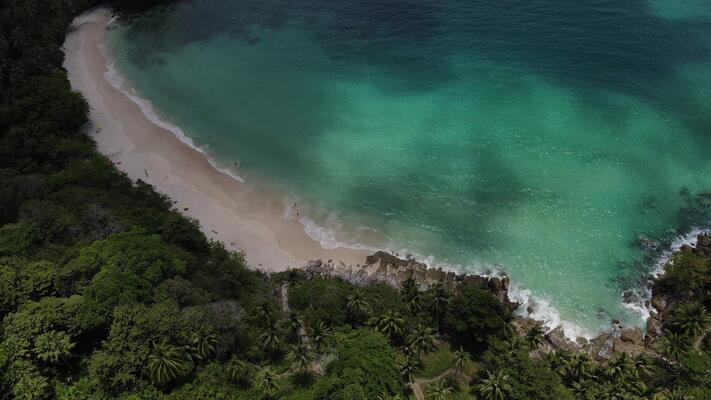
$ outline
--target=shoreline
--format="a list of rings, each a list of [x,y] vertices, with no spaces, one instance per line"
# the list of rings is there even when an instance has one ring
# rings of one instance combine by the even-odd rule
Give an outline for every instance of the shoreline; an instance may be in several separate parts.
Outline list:
[[[307,268],[313,260],[323,260],[324,265],[351,271],[371,267],[366,260],[378,249],[364,247],[327,247],[309,231],[309,223],[316,224],[306,216],[295,217],[288,211],[292,202],[286,195],[256,179],[245,181],[213,160],[176,126],[162,120],[157,116],[150,103],[133,94],[123,78],[114,69],[107,54],[105,35],[113,16],[110,9],[102,7],[84,13],[75,19],[65,41],[65,67],[73,89],[81,92],[91,106],[88,134],[96,141],[97,149],[133,180],[142,180],[170,198],[176,210],[198,221],[203,232],[208,238],[222,242],[228,250],[245,251],[248,266],[267,272],[276,272],[291,268]],[[587,332],[572,321],[564,320],[554,307],[514,284],[509,292],[507,283],[507,298],[504,303],[521,304],[516,315],[527,320],[542,323],[551,332],[561,330],[572,344],[580,337],[590,340],[609,331]],[[643,315],[644,325],[649,316],[650,307],[648,302],[632,310]],[[486,274],[456,273],[463,276],[487,277]],[[427,264],[428,268],[435,270],[442,267]],[[631,304],[620,299],[625,307]],[[651,276],[659,275],[658,269]]]
[[[280,271],[292,267],[302,267],[310,260],[318,258],[345,265],[358,265],[363,263],[370,252],[366,250],[342,248],[327,249],[307,234],[301,222],[292,216],[284,215],[289,200],[275,189],[257,182],[241,182],[232,174],[217,167],[204,152],[192,147],[165,126],[161,126],[147,118],[142,107],[123,90],[117,89],[107,78],[111,65],[106,53],[105,36],[111,15],[111,9],[101,7],[84,13],[75,19],[64,43],[65,60],[63,64],[73,89],[82,93],[90,105],[88,133],[96,143],[97,149],[133,180],[142,180],[170,198],[179,212],[198,221],[201,229],[208,238],[222,242],[228,250],[245,251],[247,262],[251,267],[269,272]]]

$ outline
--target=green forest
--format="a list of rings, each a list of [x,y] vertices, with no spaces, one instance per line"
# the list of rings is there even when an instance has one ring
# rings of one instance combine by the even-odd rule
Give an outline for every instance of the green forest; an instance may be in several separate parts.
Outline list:
[[[227,251],[221,243],[206,240],[197,222],[171,210],[171,201],[141,181],[132,182],[98,151],[83,129],[89,108],[82,95],[72,90],[63,68],[61,46],[72,18],[96,4],[89,0],[0,0],[0,399],[142,399],[316,399],[320,400],[453,399],[511,400],[550,399],[711,399],[711,254],[687,251],[676,254],[664,277],[655,284],[655,292],[665,294],[669,304],[662,320],[664,333],[639,354],[616,353],[606,360],[563,350],[547,351],[542,328],[515,329],[511,313],[491,293],[469,285],[420,287],[410,278],[397,289],[383,283],[362,287],[298,270],[266,275],[247,266],[243,254]],[[140,12],[156,1],[124,0],[111,4],[122,13]]]

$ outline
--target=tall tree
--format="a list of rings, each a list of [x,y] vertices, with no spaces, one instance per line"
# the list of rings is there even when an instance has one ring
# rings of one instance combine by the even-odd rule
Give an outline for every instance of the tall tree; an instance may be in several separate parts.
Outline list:
[[[430,291],[430,307],[435,317],[435,325],[438,331],[439,330],[440,324],[440,316],[446,311],[448,303],[450,298],[450,294],[441,282],[436,282],[433,286]]]
[[[264,398],[269,399],[274,399],[280,389],[280,385],[278,381],[278,376],[271,368],[267,367],[262,370],[259,374],[256,380],[257,384],[257,388]]]
[[[455,375],[459,374],[462,371],[465,364],[470,358],[470,357],[469,353],[464,350],[460,345],[460,348],[454,352],[455,358]]]
[[[482,379],[480,383],[474,386],[474,393],[484,400],[505,400],[509,399],[513,392],[511,385],[507,382],[509,377],[502,372],[504,371],[498,371],[494,373],[487,372],[487,378]]]
[[[358,321],[369,314],[371,309],[370,305],[366,299],[364,293],[360,290],[356,290],[356,292],[347,298],[347,307],[349,312],[354,320]]]
[[[666,331],[662,337],[658,347],[658,349],[666,358],[675,362],[679,361],[683,355],[687,353],[691,348],[690,340],[686,335]]]
[[[526,332],[525,339],[529,346],[532,351],[537,349],[544,341],[544,332],[537,323],[529,328]]]
[[[225,369],[226,375],[230,381],[234,382],[245,381],[248,379],[250,373],[250,369],[247,363],[241,360],[236,356],[232,356],[228,362]]]
[[[452,393],[451,387],[447,386],[443,379],[438,381],[427,386],[425,390],[425,400],[449,400]]]
[[[309,330],[309,336],[310,342],[313,344],[315,352],[320,354],[323,348],[332,334],[332,331],[324,321],[320,321],[313,325]]]
[[[290,346],[290,350],[287,357],[291,371],[297,374],[305,374],[310,372],[310,366],[313,359],[313,353],[307,344],[303,343]]]
[[[675,332],[680,332],[693,338],[701,334],[711,323],[711,315],[704,306],[698,303],[682,304],[678,309],[674,310],[673,314],[671,318],[670,325]]]
[[[376,319],[375,324],[375,328],[380,332],[386,335],[391,342],[392,342],[394,338],[402,334],[405,322],[404,318],[402,318],[398,312],[389,310],[380,317]]]
[[[156,384],[162,385],[175,380],[188,372],[189,367],[184,349],[180,347],[171,345],[164,341],[158,344],[154,344],[152,352],[149,354],[147,366],[150,378]]]
[[[408,337],[408,342],[412,349],[419,354],[423,352],[428,352],[434,349],[435,345],[435,337],[434,333],[432,329],[420,323],[412,332]]]
[[[196,333],[192,335],[191,340],[190,348],[193,354],[200,360],[206,360],[216,353],[216,347],[219,343],[217,336],[211,333],[202,333],[198,334]]]
[[[43,361],[56,364],[61,361],[65,361],[71,356],[71,351],[74,346],[68,334],[61,331],[49,331],[38,336],[35,340],[35,345],[34,350],[37,358]]]

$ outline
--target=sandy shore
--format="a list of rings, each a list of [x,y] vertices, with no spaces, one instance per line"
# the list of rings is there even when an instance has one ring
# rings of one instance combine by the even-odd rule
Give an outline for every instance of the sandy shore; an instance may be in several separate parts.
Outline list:
[[[284,195],[262,183],[249,181],[240,182],[213,167],[205,155],[179,140],[172,132],[153,123],[143,113],[140,107],[123,92],[115,88],[105,77],[109,63],[104,42],[110,10],[99,8],[82,15],[75,20],[64,46],[66,57],[64,65],[73,88],[83,93],[91,106],[89,130],[100,152],[108,157],[133,180],[141,179],[174,200],[176,209],[188,216],[198,220],[203,231],[208,237],[223,242],[228,249],[245,251],[249,265],[270,272],[301,266],[313,259],[331,260],[349,265],[363,264],[367,254],[365,250],[339,249],[332,250],[324,248],[305,233],[301,224],[294,218],[285,217],[286,199]]]

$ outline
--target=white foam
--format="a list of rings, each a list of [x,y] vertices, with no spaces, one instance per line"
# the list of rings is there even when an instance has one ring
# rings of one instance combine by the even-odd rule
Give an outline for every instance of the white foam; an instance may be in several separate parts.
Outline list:
[[[623,306],[628,309],[639,314],[641,318],[645,323],[649,317],[658,312],[647,302],[652,298],[651,280],[656,279],[664,274],[664,269],[674,254],[684,246],[696,247],[697,239],[700,234],[707,234],[711,233],[711,229],[694,227],[687,233],[676,237],[671,243],[668,248],[663,251],[654,264],[650,274],[648,284],[637,288],[631,289],[638,300],[629,303],[622,301]]]
[[[382,250],[395,255],[406,255],[424,264],[429,268],[441,268],[444,272],[467,273],[487,277],[502,277],[505,273],[504,268],[498,264],[493,266],[479,264],[463,265],[438,262],[433,255],[425,256],[404,248],[398,248],[394,246],[388,246],[384,249],[361,245],[356,243],[346,243],[337,239],[337,230],[325,227],[318,224],[313,220],[307,217],[302,217],[298,220],[304,227],[304,231],[314,240],[319,242],[325,249],[347,248],[351,249],[366,250],[374,252]],[[546,330],[550,331],[560,326],[568,339],[574,342],[579,337],[590,339],[597,335],[570,321],[562,319],[558,310],[552,306],[548,299],[533,295],[531,290],[520,288],[511,282],[508,295],[510,300],[522,303],[516,312],[520,315],[541,322]],[[291,206],[287,205],[284,215],[291,215]],[[528,316],[527,311],[528,306],[533,308],[533,313]]]
[[[183,143],[195,150],[204,155],[212,167],[216,170],[240,182],[244,182],[243,178],[231,170],[220,166],[204,149],[194,143],[194,141],[179,127],[166,121],[158,115],[150,101],[139,96],[135,89],[127,85],[127,80],[123,78],[114,65],[114,63],[110,63],[107,67],[104,77],[112,86],[123,93],[133,102],[139,106],[144,116],[154,124],[171,132]],[[128,86],[130,90],[126,90]]]
[[[533,296],[531,290],[519,287],[511,282],[508,295],[510,299],[521,304],[516,311],[518,315],[538,321],[542,323],[545,329],[549,332],[557,327],[561,327],[566,338],[574,342],[579,337],[583,337],[587,339],[592,339],[596,334],[570,321],[563,320],[558,310],[550,304],[549,300],[541,296]],[[528,314],[528,307],[532,308],[532,313]]]

